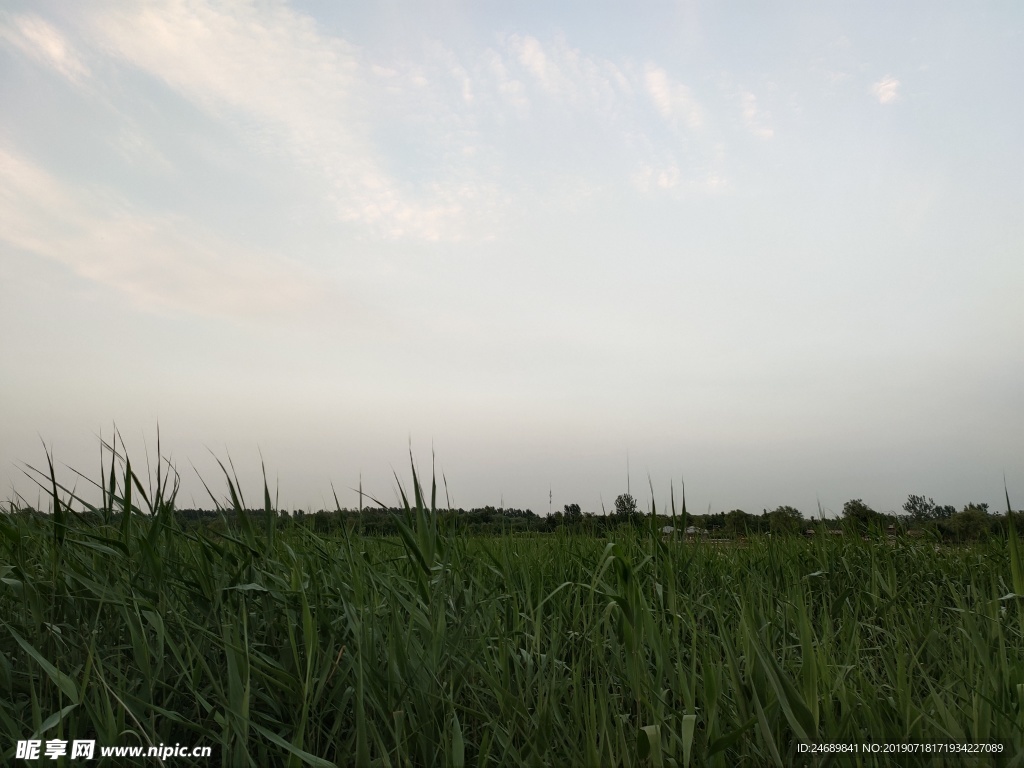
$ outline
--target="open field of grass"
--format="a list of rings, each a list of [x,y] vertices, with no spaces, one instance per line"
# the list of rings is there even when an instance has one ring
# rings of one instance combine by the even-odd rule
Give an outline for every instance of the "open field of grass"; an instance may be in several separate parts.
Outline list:
[[[665,541],[640,527],[609,540],[563,534],[474,537],[449,528],[414,482],[398,538],[323,535],[275,515],[239,515],[222,530],[182,527],[163,487],[143,496],[128,467],[122,483],[111,477],[100,508],[78,515],[54,483],[55,515],[0,514],[0,756],[12,762],[18,738],[94,738],[104,744],[189,744],[214,746],[212,765],[828,765],[836,758],[797,753],[801,742],[1000,743],[1002,763],[1017,762],[1024,749],[1024,560],[1016,538],[948,549],[909,539],[884,544],[822,536],[813,540],[752,538],[743,548]],[[993,764],[993,757],[930,757],[927,764]],[[891,765],[890,757],[860,755],[860,765]]]

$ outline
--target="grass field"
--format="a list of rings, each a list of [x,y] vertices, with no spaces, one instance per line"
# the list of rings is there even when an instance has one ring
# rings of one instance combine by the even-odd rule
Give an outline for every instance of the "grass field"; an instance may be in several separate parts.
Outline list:
[[[81,515],[54,481],[55,515],[0,514],[0,756],[12,763],[17,739],[94,738],[101,744],[189,744],[214,746],[212,765],[822,765],[853,762],[797,752],[800,743],[999,743],[1001,763],[1019,763],[1024,745],[1024,560],[1015,537],[959,549],[915,541],[867,542],[852,538],[752,539],[742,548],[664,541],[641,527],[608,541],[581,535],[472,537],[450,528],[413,481],[400,537],[323,536],[278,515],[239,516],[222,530],[183,527],[173,514],[165,481],[150,492],[112,471],[100,505]],[[933,756],[911,764],[992,765],[993,756]],[[890,765],[893,756],[860,754],[857,765]],[[241,507],[230,479],[229,497]]]

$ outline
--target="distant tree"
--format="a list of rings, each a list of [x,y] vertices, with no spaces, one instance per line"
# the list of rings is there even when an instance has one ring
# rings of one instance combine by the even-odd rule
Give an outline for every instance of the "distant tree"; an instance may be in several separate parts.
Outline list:
[[[739,536],[743,535],[749,530],[754,528],[755,517],[739,509],[734,509],[725,515],[725,521],[724,528],[725,532],[733,536]]]
[[[851,521],[858,529],[862,531],[866,530],[869,526],[878,522],[880,517],[878,513],[867,505],[860,499],[854,499],[845,503],[842,512],[844,519]]]
[[[998,519],[987,512],[987,504],[971,504],[965,506],[964,510],[940,521],[938,525],[940,531],[945,537],[960,540],[976,540],[988,536],[993,530],[998,529]]]
[[[717,512],[719,513],[710,514],[703,516],[704,522],[703,527],[706,527],[709,531],[716,530],[723,530],[726,524],[726,513],[722,512]]]
[[[564,504],[564,517],[567,524],[578,524],[582,519],[582,514],[581,507],[578,503]]]
[[[937,507],[933,499],[922,496],[909,495],[907,500],[903,505],[903,509],[910,517],[915,522],[919,523],[935,519]]]
[[[802,531],[803,527],[804,519],[800,511],[793,507],[788,506],[780,506],[768,514],[770,528],[773,533],[787,534],[798,533]]]
[[[638,506],[634,497],[627,493],[619,495],[614,502],[615,515],[625,520],[632,520],[639,516]]]

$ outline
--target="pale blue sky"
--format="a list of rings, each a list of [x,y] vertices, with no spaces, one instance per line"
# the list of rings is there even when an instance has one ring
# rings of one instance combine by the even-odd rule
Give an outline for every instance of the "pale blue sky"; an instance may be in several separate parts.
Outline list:
[[[1017,3],[822,4],[622,3],[210,3],[168,2],[6,3],[0,14],[0,300],[0,483],[34,497],[16,462],[42,463],[41,435],[60,461],[95,475],[97,436],[115,421],[135,452],[160,429],[184,476],[183,503],[207,504],[190,466],[217,481],[207,447],[232,456],[254,497],[261,449],[287,507],[321,507],[334,482],[343,504],[354,504],[356,482],[391,502],[391,466],[406,473],[408,440],[426,467],[432,443],[458,506],[505,503],[542,512],[573,501],[594,512],[624,490],[627,451],[634,493],[646,502],[648,472],[660,506],[684,474],[691,508],[758,510],[791,503],[807,513],[860,497],[880,510],[897,509],[911,492],[945,503],[1000,502],[1004,471],[1012,495],[1024,499],[1024,61],[1023,12]]]

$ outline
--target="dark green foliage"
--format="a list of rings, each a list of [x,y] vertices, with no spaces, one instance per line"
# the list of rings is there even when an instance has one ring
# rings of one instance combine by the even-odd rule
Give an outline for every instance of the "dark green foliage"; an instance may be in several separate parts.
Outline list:
[[[729,535],[735,537],[743,536],[756,531],[756,517],[738,509],[735,509],[726,514],[725,519],[724,532]]]
[[[903,509],[913,522],[920,523],[936,518],[936,505],[933,499],[922,496],[909,495],[907,502],[904,503]]]
[[[634,497],[628,493],[619,495],[615,500],[614,505],[614,515],[621,520],[631,522],[635,520],[639,517],[639,511],[637,503]]]
[[[840,538],[750,540],[742,547],[671,543],[626,529],[614,544],[586,536],[465,537],[447,532],[440,511],[411,507],[397,538],[368,538],[338,530],[324,537],[305,526],[285,526],[249,541],[234,523],[222,532],[173,530],[158,551],[143,546],[153,518],[133,515],[126,549],[100,520],[68,524],[63,571],[54,581],[48,567],[53,517],[5,514],[0,520],[0,656],[0,735],[7,751],[54,717],[42,737],[96,737],[108,744],[175,742],[214,745],[216,764],[337,764],[448,765],[462,753],[469,764],[634,765],[690,759],[692,765],[793,764],[799,741],[999,741],[1013,753],[1024,746],[1018,706],[1024,679],[1024,619],[1014,594],[1022,567],[1003,539],[979,549],[934,549],[932,543],[887,544]]]
[[[65,513],[63,539],[55,538],[56,517],[32,512],[0,513],[0,760],[11,762],[18,738],[94,738],[107,745],[181,742],[215,747],[214,765],[756,765],[816,763],[796,752],[800,742],[1001,743],[1009,756],[1024,750],[1024,560],[1018,541],[993,527],[986,542],[966,548],[905,539],[749,537],[744,545],[665,541],[653,526],[621,526],[606,541],[592,532],[477,536],[462,531],[464,517],[436,507],[436,489],[425,492],[414,474],[402,507],[388,515],[394,535],[360,533],[368,523],[358,511],[280,516],[264,483],[263,510],[247,511],[232,472],[224,472],[230,496],[216,519],[168,515],[153,491],[145,495],[126,465],[120,489],[112,482],[102,508],[70,513],[74,496],[52,477]],[[783,508],[763,517],[796,520],[795,510]],[[930,764],[968,765],[960,756]],[[581,514],[583,527],[603,519]],[[861,764],[888,765],[882,755]]]
[[[849,501],[844,504],[842,513],[845,520],[849,522],[857,532],[865,532],[873,526],[879,525],[881,521],[881,515],[867,505],[860,499],[855,499]]]
[[[803,532],[806,522],[800,512],[792,506],[780,506],[768,514],[770,530],[773,533],[784,535],[795,535]]]

